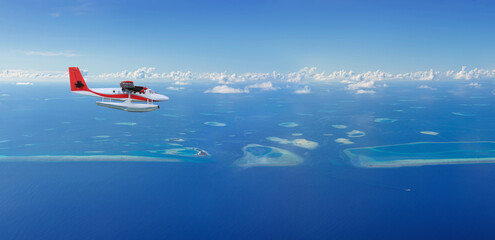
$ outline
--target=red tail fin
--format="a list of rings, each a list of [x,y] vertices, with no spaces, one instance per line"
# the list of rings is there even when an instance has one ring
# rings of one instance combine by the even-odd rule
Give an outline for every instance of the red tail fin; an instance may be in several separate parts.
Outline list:
[[[88,91],[89,89],[86,84],[82,75],[78,67],[69,67],[69,73],[70,79],[71,91]]]

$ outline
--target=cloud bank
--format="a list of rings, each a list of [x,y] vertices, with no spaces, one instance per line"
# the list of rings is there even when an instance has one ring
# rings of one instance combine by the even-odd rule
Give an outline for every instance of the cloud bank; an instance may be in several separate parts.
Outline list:
[[[394,74],[378,70],[359,73],[343,70],[328,73],[320,72],[314,67],[305,67],[296,72],[282,73],[274,71],[266,73],[259,73],[255,72],[238,74],[239,73],[213,72],[197,73],[189,71],[158,72],[152,67],[142,67],[133,71],[125,70],[118,72],[97,74],[89,77],[100,81],[111,80],[141,80],[146,79],[167,82],[173,85],[168,90],[182,90],[187,85],[197,82],[218,84],[217,86],[204,92],[211,93],[247,93],[252,89],[267,91],[277,90],[281,86],[295,85],[298,89],[294,90],[294,94],[305,94],[311,92],[310,84],[315,83],[337,83],[344,84],[346,89],[357,94],[374,94],[377,88],[386,87],[386,81],[416,81],[425,82],[441,80],[464,80],[469,82],[471,87],[480,87],[479,83],[473,82],[486,79],[495,79],[495,69],[489,70],[476,68],[470,69],[464,66],[459,70],[451,70],[444,72],[431,70]],[[64,71],[40,71],[9,69],[0,71],[0,81],[27,81],[32,82],[53,80],[60,81],[68,79],[68,72]],[[29,54],[38,55],[55,56],[66,53],[39,52],[30,52]],[[241,84],[242,88],[231,87],[235,84]],[[430,88],[425,83],[419,88]],[[83,75],[87,76],[87,71],[83,70]]]
[[[377,87],[377,83],[382,81],[395,80],[427,81],[440,80],[477,80],[495,78],[495,69],[491,70],[480,69],[476,68],[469,70],[464,66],[458,71],[450,70],[445,72],[441,72],[432,70],[394,74],[378,70],[359,73],[342,70],[326,74],[325,72],[318,72],[315,67],[306,67],[296,72],[284,73],[280,73],[275,71],[267,73],[259,73],[255,72],[239,74],[238,73],[216,72],[196,73],[189,71],[182,71],[159,73],[155,72],[156,69],[152,67],[143,67],[133,71],[125,71],[114,73],[106,73],[97,75],[97,78],[108,79],[116,78],[135,79],[156,79],[171,80],[177,85],[187,85],[194,81],[211,81],[223,85],[228,85],[238,83],[253,83],[247,88],[258,88],[264,90],[275,90],[274,83],[293,83],[306,84],[312,82],[340,82],[348,85],[349,90],[369,89]]]
[[[495,78],[495,69],[489,70],[487,70],[475,68],[472,70],[467,71],[467,67],[463,66],[460,71],[456,72],[452,70],[447,71],[445,75],[454,79],[460,79],[465,80],[478,79],[491,78]]]
[[[49,79],[53,79],[68,78],[68,72],[54,71],[43,71],[23,70],[12,69],[8,70],[0,70],[0,81],[5,80],[13,80],[15,81],[25,79],[37,80],[41,81]]]
[[[116,78],[123,79],[161,79],[174,81],[176,85],[186,85],[190,82],[196,80],[209,80],[221,84],[229,84],[247,82],[254,82],[263,83],[267,85],[278,82],[297,83],[304,83],[313,81],[322,82],[334,81],[347,83],[368,82],[366,83],[377,82],[387,80],[405,80],[426,81],[446,79],[459,79],[463,80],[495,78],[495,69],[487,70],[475,68],[469,71],[464,65],[459,71],[450,70],[442,73],[442,72],[432,70],[395,74],[384,72],[380,70],[357,73],[350,71],[342,70],[326,74],[325,72],[317,72],[316,67],[306,67],[296,72],[284,73],[280,73],[275,71],[268,73],[259,73],[253,72],[240,74],[236,73],[229,74],[225,72],[215,72],[197,73],[189,71],[156,72],[156,68],[152,67],[141,67],[134,71],[124,70],[120,72],[110,73],[102,73],[92,77],[101,79],[112,79]],[[37,78],[42,77],[61,78],[69,76],[66,71],[40,71],[10,69],[0,70],[0,77]],[[62,52],[37,52],[31,51],[30,54],[35,55],[56,56],[65,54],[71,57],[71,54]]]

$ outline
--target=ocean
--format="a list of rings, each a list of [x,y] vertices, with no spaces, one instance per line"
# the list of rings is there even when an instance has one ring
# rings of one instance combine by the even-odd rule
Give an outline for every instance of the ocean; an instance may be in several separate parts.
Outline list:
[[[375,94],[353,94],[338,84],[313,85],[311,94],[295,94],[287,89],[272,91],[252,91],[248,94],[219,94],[205,93],[206,85],[196,85],[177,92],[167,91],[162,84],[154,83],[151,88],[170,97],[171,101],[160,103],[160,110],[147,113],[132,113],[95,106],[95,99],[70,93],[68,85],[42,83],[26,86],[2,83],[0,93],[0,207],[0,239],[494,239],[495,165],[489,163],[489,159],[495,156],[495,150],[478,143],[495,141],[494,114],[495,95],[490,90],[468,87],[465,82],[429,82],[434,89],[420,89],[418,83],[405,82],[389,83],[389,87],[377,89]],[[400,161],[392,167],[367,167],[354,164],[344,150],[349,149],[413,143],[419,142],[467,142],[476,144],[472,149],[460,149],[456,157],[465,157],[464,153],[482,157],[471,164],[439,163],[430,158],[428,166],[407,166]],[[383,162],[391,153],[374,154],[372,161]],[[251,144],[262,147],[249,152],[245,147]],[[407,160],[409,154],[405,151],[396,153]],[[430,145],[428,151],[441,152]],[[485,155],[475,155],[480,150],[487,151]],[[115,156],[126,156],[119,160],[115,160]],[[209,156],[196,155],[202,151]]]

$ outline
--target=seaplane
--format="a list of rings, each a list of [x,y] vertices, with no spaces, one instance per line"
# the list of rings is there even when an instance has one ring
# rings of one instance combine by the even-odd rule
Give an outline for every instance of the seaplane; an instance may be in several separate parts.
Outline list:
[[[169,97],[159,94],[148,88],[141,86],[135,86],[132,81],[122,81],[120,84],[120,88],[96,88],[90,89],[87,85],[78,67],[69,67],[69,74],[71,91],[75,93],[87,96],[98,97],[102,98],[102,100],[95,103],[99,106],[122,110],[129,112],[150,112],[158,109],[160,107],[154,102],[168,101]],[[134,102],[147,102],[145,103],[132,103]]]

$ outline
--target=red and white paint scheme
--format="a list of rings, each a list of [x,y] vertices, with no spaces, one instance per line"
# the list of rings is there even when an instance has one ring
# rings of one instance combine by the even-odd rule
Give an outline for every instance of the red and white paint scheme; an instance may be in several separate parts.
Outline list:
[[[87,86],[83,77],[78,67],[69,67],[69,71],[71,91],[78,94],[102,98],[102,102],[96,102],[97,105],[131,112],[146,112],[156,110],[160,106],[153,104],[155,102],[168,101],[169,97],[159,94],[148,88],[140,86],[134,86],[133,81],[122,81],[120,84],[121,88],[95,88],[91,89]],[[145,104],[131,103],[135,101],[147,102]],[[124,101],[122,102],[112,102],[112,100]]]

